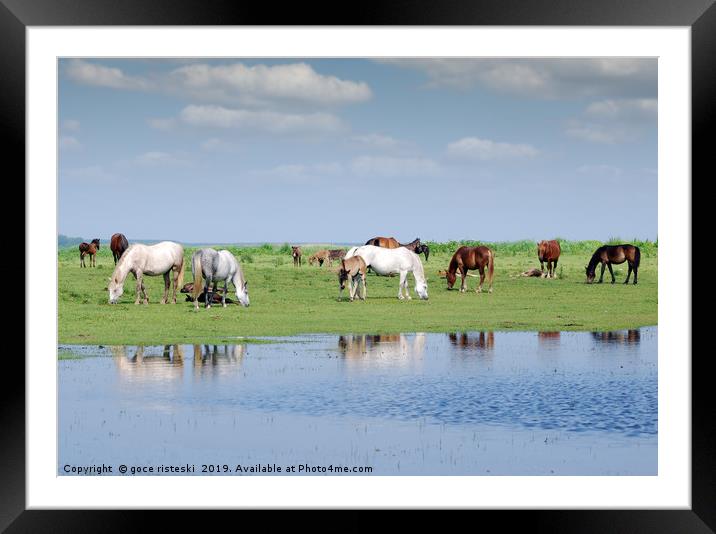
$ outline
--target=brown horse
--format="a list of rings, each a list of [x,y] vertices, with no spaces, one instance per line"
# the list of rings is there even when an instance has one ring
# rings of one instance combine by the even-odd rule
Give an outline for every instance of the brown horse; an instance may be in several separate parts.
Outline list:
[[[448,289],[452,289],[456,280],[456,273],[459,269],[462,278],[460,292],[465,292],[466,288],[467,270],[479,270],[480,276],[480,280],[476,292],[480,294],[485,277],[485,268],[488,272],[489,293],[492,293],[492,286],[494,274],[494,253],[488,247],[484,246],[471,247],[467,246],[461,246],[454,254],[450,262],[446,276]]]
[[[550,241],[543,240],[538,243],[538,256],[540,263],[542,273],[542,277],[555,278],[555,272],[558,260],[561,253],[561,248],[559,242],[555,240],[548,240]],[[544,263],[547,263],[547,275],[544,274]]]
[[[301,258],[302,254],[301,249],[299,246],[292,246],[292,254],[294,265],[294,267],[298,266],[299,268],[301,265]]]
[[[333,249],[329,250],[323,249],[309,256],[309,265],[313,265],[317,262],[321,267],[325,261],[330,267],[333,261],[342,259],[346,253],[346,249]]]
[[[346,279],[349,283],[349,291],[350,301],[353,301],[357,292],[360,300],[365,300],[366,296],[366,273],[367,269],[366,264],[361,256],[353,256],[349,258],[341,260],[341,266],[338,272],[339,284],[339,298],[345,288]],[[361,279],[363,288],[362,295],[358,292],[358,284],[357,277]]]
[[[110,246],[113,256],[115,265],[124,252],[128,247],[128,240],[122,233],[116,233],[111,236]]]
[[[86,254],[90,256],[90,266],[95,268],[96,264],[96,259],[95,257],[97,252],[100,248],[100,239],[96,238],[89,243],[84,242],[79,245],[80,259],[80,267],[86,267],[84,258]]]
[[[585,269],[586,271],[586,281],[591,284],[596,276],[596,268],[597,264],[601,263],[601,273],[598,283],[602,283],[605,267],[608,267],[610,273],[612,278],[612,284],[615,284],[615,277],[611,265],[628,262],[628,274],[623,284],[627,284],[633,270],[634,276],[633,284],[637,285],[638,270],[640,263],[640,251],[639,247],[629,244],[621,244],[619,245],[604,245],[596,250]]]
[[[424,254],[426,261],[428,261],[429,253],[429,247],[421,242],[419,238],[414,239],[411,243],[405,244],[399,243],[394,237],[375,237],[367,241],[364,245],[370,245],[393,249],[393,248],[404,247],[418,254]]]

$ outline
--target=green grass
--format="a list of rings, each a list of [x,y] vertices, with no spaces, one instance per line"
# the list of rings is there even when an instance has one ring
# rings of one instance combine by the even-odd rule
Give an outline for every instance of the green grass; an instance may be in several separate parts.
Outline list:
[[[74,247],[60,250],[58,257],[58,316],[59,342],[65,344],[148,344],[226,342],[241,336],[281,336],[308,333],[358,333],[439,332],[473,330],[606,330],[631,328],[657,324],[657,243],[642,242],[642,263],[637,286],[621,284],[627,272],[626,264],[614,268],[618,283],[611,285],[606,271],[604,284],[585,285],[584,266],[600,242],[563,242],[557,280],[513,277],[520,272],[538,266],[535,242],[490,243],[496,253],[494,293],[474,293],[478,278],[468,278],[469,292],[447,291],[445,280],[438,277],[438,270],[445,270],[452,253],[462,242],[444,244],[430,243],[431,255],[425,266],[430,297],[428,301],[419,301],[413,290],[414,282],[410,274],[411,302],[397,300],[398,277],[368,276],[368,301],[349,303],[345,292],[339,302],[337,278],[334,269],[307,266],[307,256],[323,246],[302,247],[305,261],[302,268],[294,268],[288,245],[230,249],[240,258],[249,284],[251,307],[245,308],[235,305],[193,311],[193,305],[180,293],[176,305],[159,305],[163,289],[163,277],[144,277],[150,300],[149,306],[134,306],[135,283],[131,275],[127,278],[124,294],[117,305],[109,305],[106,287],[114,266],[109,248],[103,245],[97,257],[97,268],[80,268],[78,253]],[[193,249],[185,248],[186,266]],[[188,267],[185,282],[191,281]]]

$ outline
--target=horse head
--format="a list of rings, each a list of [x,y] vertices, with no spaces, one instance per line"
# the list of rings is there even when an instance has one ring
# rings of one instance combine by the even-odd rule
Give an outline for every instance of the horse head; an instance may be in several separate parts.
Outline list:
[[[250,302],[248,290],[248,285],[247,281],[243,281],[243,283],[240,282],[239,284],[235,286],[236,292],[235,290],[236,297],[238,301],[242,306],[247,307],[249,306]]]
[[[123,293],[123,283],[119,283],[119,282],[116,276],[111,278],[108,286],[109,298],[109,304],[116,304],[119,299]]]
[[[589,264],[585,267],[586,277],[586,283],[591,284],[594,280],[596,276],[596,271],[594,267],[590,268]]]
[[[447,289],[450,290],[452,289],[455,283],[457,277],[455,272],[446,271],[446,275],[447,285]]]
[[[348,278],[348,271],[345,265],[345,260],[341,260],[341,266],[338,272],[339,284],[339,288],[341,292],[345,289],[345,284]]]

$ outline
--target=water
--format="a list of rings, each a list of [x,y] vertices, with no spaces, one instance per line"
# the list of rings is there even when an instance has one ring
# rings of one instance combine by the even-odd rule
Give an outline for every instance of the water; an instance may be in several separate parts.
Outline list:
[[[301,474],[332,474],[328,467],[371,468],[371,475],[657,475],[657,327],[610,333],[552,332],[477,332],[446,334],[346,335],[312,335],[277,339],[271,344],[193,345],[138,347],[60,346],[58,474],[66,474],[66,466],[110,465],[145,466],[192,465],[199,476],[212,465],[222,474],[237,474],[237,468],[274,466],[293,467]]]

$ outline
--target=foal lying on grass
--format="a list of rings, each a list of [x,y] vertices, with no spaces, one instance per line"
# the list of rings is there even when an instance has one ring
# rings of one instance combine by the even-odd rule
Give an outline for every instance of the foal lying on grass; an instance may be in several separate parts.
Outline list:
[[[359,294],[360,300],[365,300],[366,296],[366,272],[367,268],[365,262],[361,256],[354,256],[347,259],[341,260],[341,266],[338,272],[339,284],[339,300],[345,285],[347,279],[349,282],[349,289],[350,301],[353,302],[358,289],[358,284],[357,277],[361,278],[363,287],[362,296]]]

